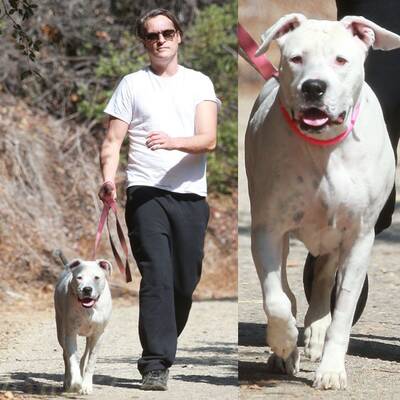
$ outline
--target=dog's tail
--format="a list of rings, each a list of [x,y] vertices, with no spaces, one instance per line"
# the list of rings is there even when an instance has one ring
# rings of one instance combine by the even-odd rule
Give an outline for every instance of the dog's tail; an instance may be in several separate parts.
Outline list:
[[[53,252],[53,256],[56,258],[60,258],[62,262],[64,267],[68,264],[68,261],[64,255],[61,249],[55,249]]]

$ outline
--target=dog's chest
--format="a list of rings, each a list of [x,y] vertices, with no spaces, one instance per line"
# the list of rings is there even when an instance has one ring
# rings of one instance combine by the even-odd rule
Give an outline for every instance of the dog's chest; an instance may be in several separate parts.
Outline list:
[[[365,211],[368,200],[368,194],[360,179],[358,181],[341,166],[335,166],[334,171],[327,171],[324,175],[309,169],[308,174],[296,175],[293,184],[295,188],[296,196],[289,196],[286,201],[286,210],[291,210],[283,218],[293,234],[303,242],[314,255],[327,253],[338,247],[358,230],[366,215]]]
[[[92,336],[96,331],[104,329],[106,322],[104,314],[101,310],[94,309],[84,309],[82,308],[79,313],[75,316],[74,320],[74,324],[78,335],[87,337]]]

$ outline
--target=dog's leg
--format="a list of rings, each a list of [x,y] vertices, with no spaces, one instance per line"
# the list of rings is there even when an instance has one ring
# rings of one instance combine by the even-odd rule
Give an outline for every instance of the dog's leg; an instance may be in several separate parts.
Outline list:
[[[325,339],[326,332],[331,322],[331,314],[330,310],[331,304],[331,294],[335,281],[335,275],[338,263],[339,252],[335,251],[334,253],[327,255],[320,256],[315,259],[314,270],[310,303],[308,310],[305,317],[305,327],[304,336],[305,346],[304,350],[305,356],[311,359],[311,361],[316,361],[321,358]]]
[[[331,324],[328,328],[321,362],[316,372],[314,383],[314,387],[321,389],[344,389],[347,384],[347,378],[345,370],[345,355],[347,351],[352,323],[357,301],[361,292],[367,271],[371,251],[374,239],[373,229],[371,232],[357,239],[351,248],[343,261],[339,258],[338,283],[338,290],[336,303]]]
[[[294,295],[289,286],[287,275],[287,259],[289,252],[289,235],[287,232],[284,236],[283,240],[282,263],[281,273],[282,281],[282,287],[284,292],[288,297],[291,303],[291,308],[293,317],[296,318],[297,312],[297,304],[296,299]]]
[[[57,337],[58,341],[63,350],[64,372],[63,388],[65,391],[70,387],[71,383],[71,379],[69,363],[66,347],[65,340],[65,333],[64,328],[63,321],[57,308],[56,309],[56,317]]]
[[[80,370],[82,378],[84,377],[85,372],[87,364],[89,354],[90,346],[90,337],[86,337],[86,342],[84,354],[82,356],[80,362]]]
[[[68,356],[65,350],[63,350],[64,369],[64,377],[63,388],[66,392],[71,385],[71,379],[70,368],[68,358]]]
[[[88,352],[88,357],[86,365],[84,369],[82,387],[80,391],[81,394],[88,394],[92,393],[93,389],[93,385],[92,383],[98,351],[99,349],[103,333],[102,332],[87,338],[85,353],[86,355]]]
[[[64,358],[68,367],[68,372],[67,387],[64,389],[69,392],[79,392],[82,384],[82,380],[80,372],[78,356],[77,351],[77,334],[68,334],[65,339],[65,353]]]
[[[299,368],[299,356],[297,348],[297,339],[298,333],[295,319],[292,313],[292,305],[282,286],[281,268],[284,243],[284,238],[274,234],[267,230],[266,226],[259,226],[252,230],[252,252],[257,271],[260,281],[263,294],[264,309],[266,313],[268,321],[267,334],[267,341],[275,355],[272,361],[276,367],[289,374],[294,374],[298,372]]]

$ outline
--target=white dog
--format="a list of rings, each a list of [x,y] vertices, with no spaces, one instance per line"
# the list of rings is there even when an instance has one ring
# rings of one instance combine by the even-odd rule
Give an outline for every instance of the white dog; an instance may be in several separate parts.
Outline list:
[[[64,384],[64,390],[71,392],[79,392],[84,395],[92,392],[92,380],[99,347],[103,333],[111,315],[112,303],[108,280],[112,267],[108,261],[104,260],[90,261],[75,260],[67,264],[56,286],[54,298],[55,304],[57,331],[58,340],[62,348],[65,367]],[[79,364],[77,341],[77,335],[86,336],[86,348]]]
[[[348,346],[351,326],[356,305],[366,274],[374,238],[374,225],[394,184],[395,160],[379,103],[371,89],[364,81],[363,63],[370,47],[386,50],[400,47],[400,37],[361,17],[347,17],[338,22],[310,20],[300,14],[292,14],[284,17],[264,33],[258,55],[266,51],[272,40],[277,39],[281,52],[281,61],[279,69],[279,85],[273,78],[266,83],[253,108],[246,135],[246,160],[252,220],[252,253],[262,288],[264,307],[268,320],[267,341],[273,352],[273,363],[286,373],[295,374],[299,369],[299,354],[297,349],[296,306],[294,295],[289,288],[286,275],[286,260],[289,249],[289,234],[301,240],[313,256],[317,256],[310,305],[305,318],[305,355],[314,360],[321,359],[314,381],[315,388],[346,388],[347,380],[344,361]],[[337,272],[336,302],[332,318],[330,312],[330,300]]]

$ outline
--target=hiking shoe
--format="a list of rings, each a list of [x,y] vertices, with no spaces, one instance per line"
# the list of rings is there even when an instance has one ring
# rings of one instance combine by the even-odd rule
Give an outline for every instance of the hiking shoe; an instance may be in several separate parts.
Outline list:
[[[142,380],[141,389],[146,390],[163,391],[167,390],[167,384],[169,373],[168,368],[163,370],[153,370],[148,372],[143,375]]]

